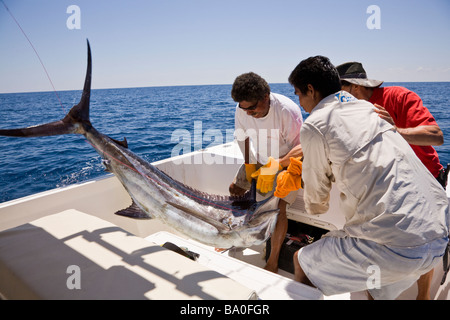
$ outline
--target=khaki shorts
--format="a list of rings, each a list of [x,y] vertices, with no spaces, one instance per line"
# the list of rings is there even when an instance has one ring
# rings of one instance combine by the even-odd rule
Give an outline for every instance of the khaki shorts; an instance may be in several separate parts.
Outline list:
[[[246,176],[245,165],[243,164],[238,170],[234,179],[233,182],[235,185],[243,189],[248,190],[250,189],[251,185],[246,178]],[[290,205],[295,202],[298,192],[298,190],[294,191],[292,191],[285,197],[281,199]],[[265,194],[261,193],[257,190],[257,196],[259,202],[261,198],[264,199],[269,197],[272,196],[276,186],[274,183],[274,188],[272,191]],[[262,165],[257,163],[256,167],[257,171]],[[276,178],[275,181],[276,183]]]

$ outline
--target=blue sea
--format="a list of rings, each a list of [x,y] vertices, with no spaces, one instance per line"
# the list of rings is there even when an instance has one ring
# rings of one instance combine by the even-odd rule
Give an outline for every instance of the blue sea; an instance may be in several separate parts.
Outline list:
[[[148,161],[152,162],[170,157],[175,146],[179,144],[179,140],[171,138],[176,130],[187,130],[192,136],[191,150],[207,147],[213,143],[205,137],[200,143],[194,140],[198,133],[199,127],[204,132],[210,129],[220,130],[223,134],[223,142],[228,142],[226,132],[234,128],[234,119],[235,103],[230,96],[231,85],[208,85],[201,86],[148,87],[144,88],[100,89],[91,91],[91,122],[97,130],[115,139],[121,140],[126,137],[131,150]],[[81,135],[64,135],[60,136],[33,138],[18,138],[0,137],[0,203],[32,194],[96,178],[106,174],[100,157]],[[73,105],[77,104],[81,96],[81,91],[71,91],[47,92],[0,94],[0,128],[18,128],[50,122],[63,118]],[[385,86],[400,85],[418,93],[435,118],[444,133],[445,141],[444,146],[436,147],[442,164],[450,163],[450,118],[447,113],[450,105],[450,82],[431,83],[384,83]],[[288,96],[298,104],[298,100],[290,84],[271,84],[271,91]],[[302,111],[304,118],[308,116]]]

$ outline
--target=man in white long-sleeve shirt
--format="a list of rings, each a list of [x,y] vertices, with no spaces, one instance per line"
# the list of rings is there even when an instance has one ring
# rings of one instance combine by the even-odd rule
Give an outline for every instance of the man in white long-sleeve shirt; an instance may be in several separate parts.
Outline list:
[[[434,267],[444,252],[448,242],[449,224],[448,201],[444,190],[416,156],[408,144],[392,125],[380,119],[369,102],[356,99],[347,92],[341,91],[338,72],[326,57],[317,56],[302,61],[290,75],[289,81],[294,87],[301,105],[310,115],[301,128],[301,143],[304,154],[302,178],[303,182],[305,206],[309,214],[320,214],[328,211],[330,187],[334,182],[340,192],[340,206],[347,219],[342,230],[331,231],[326,236],[312,244],[301,249],[294,256],[295,273],[296,280],[319,288],[325,295],[366,290],[376,299],[393,299],[410,286],[422,275]],[[374,270],[378,270],[376,285],[368,285]]]

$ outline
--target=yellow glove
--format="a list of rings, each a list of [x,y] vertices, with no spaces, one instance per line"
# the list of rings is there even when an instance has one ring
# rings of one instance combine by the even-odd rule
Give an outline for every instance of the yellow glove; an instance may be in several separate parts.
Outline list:
[[[256,164],[245,164],[246,178],[248,182],[250,182],[252,181],[252,177],[251,176],[256,170]]]
[[[251,175],[252,178],[258,179],[257,181],[256,188],[262,193],[266,193],[273,190],[273,185],[276,175],[279,170],[282,170],[282,166],[273,158],[269,156],[269,160],[267,164],[263,166]]]
[[[283,198],[287,196],[291,192],[302,188],[301,181],[302,165],[302,161],[298,158],[292,158],[291,156],[289,165],[287,170],[280,173],[277,178],[277,186],[274,195],[279,198]]]

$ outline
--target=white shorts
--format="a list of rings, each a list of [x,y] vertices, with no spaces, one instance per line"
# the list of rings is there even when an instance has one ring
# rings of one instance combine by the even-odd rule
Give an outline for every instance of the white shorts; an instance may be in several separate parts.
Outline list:
[[[433,268],[439,262],[447,244],[448,238],[436,240],[423,246],[411,248],[397,248],[389,247],[367,240],[349,237],[341,237],[326,236],[321,239],[301,249],[298,255],[298,259],[301,267],[312,284],[327,295],[368,290],[374,299],[394,299],[413,284],[420,276]]]

